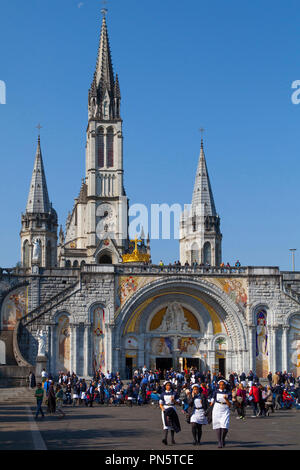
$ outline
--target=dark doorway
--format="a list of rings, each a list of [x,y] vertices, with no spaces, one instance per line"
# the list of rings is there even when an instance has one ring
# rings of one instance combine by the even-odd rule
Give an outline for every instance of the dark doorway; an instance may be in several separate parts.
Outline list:
[[[99,259],[99,264],[112,264],[112,260],[111,256],[106,254],[107,255],[102,255]]]
[[[173,366],[173,359],[171,358],[156,358],[156,368],[162,370],[170,370]]]
[[[188,368],[192,367],[198,369],[199,371],[199,359],[197,358],[186,358],[186,363]]]
[[[126,357],[126,379],[128,380],[132,379],[132,377],[133,361],[131,357]]]
[[[219,372],[221,372],[222,376],[225,377],[225,358],[219,358]]]

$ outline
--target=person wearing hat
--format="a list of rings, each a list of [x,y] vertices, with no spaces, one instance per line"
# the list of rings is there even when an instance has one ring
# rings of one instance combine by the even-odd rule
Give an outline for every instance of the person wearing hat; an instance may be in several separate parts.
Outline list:
[[[174,435],[175,432],[179,432],[181,430],[179,421],[175,406],[175,404],[178,399],[178,395],[172,389],[172,385],[170,380],[164,382],[164,389],[160,396],[159,404],[162,412],[162,416],[163,430],[165,431],[163,441],[162,439],[163,444],[167,445],[168,431],[171,430],[171,438],[172,444],[175,444]]]
[[[225,447],[225,438],[227,434],[229,427],[230,407],[231,405],[229,399],[231,398],[229,394],[226,390],[226,384],[224,380],[220,380],[216,389],[212,397],[210,405],[213,405],[212,420],[213,429],[217,430],[218,442],[218,448],[222,448]]]
[[[208,407],[207,399],[203,392],[201,387],[197,384],[192,385],[192,394],[189,390],[187,393],[187,399],[189,407],[189,411],[188,412],[190,417],[189,421],[192,425],[192,433],[194,441],[192,445],[200,445],[201,441],[202,433],[202,425],[208,424],[207,419],[205,413]]]

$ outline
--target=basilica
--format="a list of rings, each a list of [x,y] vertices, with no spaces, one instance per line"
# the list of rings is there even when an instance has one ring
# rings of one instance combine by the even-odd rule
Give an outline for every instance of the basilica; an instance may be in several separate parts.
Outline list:
[[[58,216],[50,201],[43,162],[41,138],[38,140],[27,204],[21,218],[20,242],[22,263],[14,268],[0,268],[0,380],[21,382],[31,369],[39,375],[43,367],[54,376],[60,371],[74,371],[81,377],[91,377],[96,370],[120,372],[123,378],[128,377],[133,369],[140,367],[181,369],[194,366],[200,369],[223,373],[256,371],[258,377],[266,377],[269,371],[286,370],[300,376],[300,273],[280,271],[278,267],[253,266],[225,267],[222,263],[222,235],[208,172],[203,140],[201,144],[190,208],[181,214],[179,250],[181,264],[165,266],[152,264],[150,241],[143,233],[133,241],[128,236],[129,202],[123,183],[123,138],[120,82],[113,69],[106,18],[104,10],[95,71],[88,94],[88,120],[86,134],[86,171],[64,228],[58,225]]]

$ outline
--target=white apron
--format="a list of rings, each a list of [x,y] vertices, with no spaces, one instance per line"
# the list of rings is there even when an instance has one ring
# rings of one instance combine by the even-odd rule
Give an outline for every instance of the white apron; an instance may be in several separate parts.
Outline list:
[[[204,409],[196,409],[202,407],[202,401],[200,398],[196,398],[194,401],[194,407],[195,407],[192,415],[191,416],[190,422],[192,423],[196,423],[205,425],[208,424],[206,418]]]
[[[164,395],[164,400],[165,404],[163,406],[164,410],[166,410],[171,407],[176,411],[176,409],[174,405],[170,405],[172,401],[172,398],[174,398],[174,395]],[[162,417],[163,429],[166,430],[173,430],[173,427],[167,426],[166,425],[164,417],[164,412],[162,409]],[[163,404],[162,402],[161,404]]]
[[[213,429],[217,429],[222,428],[227,429],[229,428],[229,424],[230,410],[228,406],[225,401],[223,394],[219,393],[217,393],[215,402],[214,403],[212,415],[212,421]],[[218,401],[222,403],[220,403],[216,402]]]

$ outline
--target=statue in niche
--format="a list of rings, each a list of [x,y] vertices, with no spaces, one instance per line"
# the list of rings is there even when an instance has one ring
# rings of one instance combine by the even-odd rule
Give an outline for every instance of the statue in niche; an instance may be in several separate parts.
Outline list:
[[[166,312],[161,324],[157,329],[157,331],[167,331],[190,332],[194,331],[189,325],[188,321],[185,317],[184,312],[182,306],[176,301],[169,304]]]
[[[33,242],[33,250],[32,259],[32,263],[37,264],[39,264],[41,261],[41,243],[40,239],[35,239]]]
[[[41,331],[38,331],[38,338],[37,336],[38,342],[38,356],[45,356],[46,354],[46,341],[47,337],[45,332],[43,330],[39,330]]]

